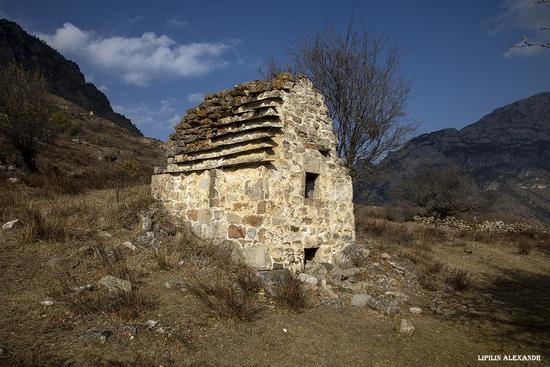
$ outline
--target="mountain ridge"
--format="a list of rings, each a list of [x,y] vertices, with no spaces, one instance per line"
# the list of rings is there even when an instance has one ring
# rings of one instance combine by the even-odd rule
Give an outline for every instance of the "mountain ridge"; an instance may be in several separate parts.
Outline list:
[[[379,177],[367,191],[372,195],[371,202],[376,204],[387,203],[395,200],[391,196],[391,187],[396,181],[414,177],[414,173],[423,168],[435,169],[452,164],[460,166],[469,173],[484,193],[498,196],[492,210],[514,215],[550,222],[550,92],[542,92],[497,108],[474,123],[459,129],[449,128],[421,135],[410,140],[400,149],[389,154],[378,166]]]
[[[65,58],[61,53],[54,49],[38,38],[28,33],[16,23],[6,19],[0,19],[0,68],[12,62],[16,62],[27,70],[40,70],[47,81],[52,94],[59,96],[101,117],[109,120],[132,133],[142,136],[141,131],[126,117],[113,111],[112,107],[106,95],[102,92],[92,83],[86,81],[78,65],[74,62]]]

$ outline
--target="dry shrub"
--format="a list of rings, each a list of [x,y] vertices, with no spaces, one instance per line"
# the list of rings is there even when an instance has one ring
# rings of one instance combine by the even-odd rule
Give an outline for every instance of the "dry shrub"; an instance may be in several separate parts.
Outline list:
[[[216,268],[208,277],[198,278],[188,283],[188,290],[194,295],[207,307],[219,316],[236,319],[242,321],[249,321],[255,318],[261,310],[257,300],[257,295],[260,285],[259,281],[251,270],[243,268],[242,271],[236,274],[232,274]]]
[[[281,281],[273,285],[273,297],[276,302],[291,311],[300,311],[307,307],[307,301],[304,293],[302,281],[293,276],[286,276],[281,279]]]
[[[154,256],[159,270],[170,270],[176,267],[182,257],[182,253],[176,249],[167,246],[163,246],[155,252]]]
[[[117,248],[111,248],[100,242],[98,242],[88,248],[84,253],[84,255],[88,255],[99,261],[100,264],[104,266],[109,266],[114,264],[119,261],[123,260],[123,255],[121,250]],[[122,267],[123,265],[118,266]]]
[[[356,218],[373,218],[386,220],[394,222],[403,222],[412,221],[414,216],[419,214],[419,208],[403,207],[397,207],[383,206],[379,207],[371,206],[359,205],[358,203],[355,207]]]
[[[0,356],[0,366],[19,367],[48,367],[71,366],[67,361],[49,353],[41,346],[36,347],[28,347],[20,351],[14,352],[10,352],[5,356]]]
[[[52,297],[66,304],[73,312],[84,315],[100,313],[107,313],[114,314],[123,319],[128,320],[137,318],[154,305],[150,297],[133,284],[131,292],[111,292],[101,288],[91,287],[78,289],[79,285],[75,278],[67,274],[63,277],[59,277],[58,287],[51,292]]]
[[[445,280],[447,284],[456,290],[461,291],[466,289],[470,287],[473,282],[473,278],[466,270],[462,269],[455,269],[449,274]]]
[[[440,273],[444,268],[445,270],[445,266],[442,262],[435,260],[428,262],[424,267],[426,273],[429,274],[436,274]]]
[[[517,247],[519,253],[527,255],[535,248],[547,252],[550,250],[550,233],[546,232],[538,231],[534,229],[528,229],[515,232],[499,232],[475,230],[462,230],[455,233],[458,237],[463,239],[491,244],[502,244],[513,245]]]
[[[99,367],[156,367],[166,365],[171,365],[167,364],[160,363],[158,359],[153,359],[139,354],[130,360],[122,361],[121,360],[103,359],[99,360],[93,365]]]
[[[427,290],[434,291],[438,290],[439,288],[439,283],[437,279],[432,276],[425,274],[421,274],[418,276],[418,280],[421,286]]]
[[[358,230],[358,232],[362,232],[368,235],[371,235],[375,237],[380,237],[388,232],[388,222],[382,220],[374,219],[368,219],[361,217],[357,217],[356,221],[356,225]]]
[[[30,243],[35,242],[40,240],[60,242],[64,241],[67,237],[67,233],[63,222],[63,218],[58,216],[53,213],[46,215],[37,208],[31,206],[26,209],[23,218],[23,222],[22,237],[25,242]]]
[[[242,261],[231,257],[231,247],[220,244],[215,244],[210,241],[202,239],[194,234],[188,227],[183,227],[169,246],[174,246],[174,253],[179,253],[186,266],[192,269],[195,276],[186,286],[190,292],[194,295],[207,307],[219,316],[231,318],[238,320],[248,321],[256,317],[261,309],[256,298],[261,284],[254,270],[245,265]]]
[[[529,255],[531,252],[533,248],[533,244],[529,242],[520,242],[518,245],[518,253],[522,255]]]
[[[138,186],[140,187],[131,187],[121,190],[119,194],[119,200],[112,200],[111,205],[106,214],[108,222],[112,224],[114,227],[118,225],[128,228],[140,222],[140,213],[148,208],[153,203],[153,199],[151,195],[148,187]]]

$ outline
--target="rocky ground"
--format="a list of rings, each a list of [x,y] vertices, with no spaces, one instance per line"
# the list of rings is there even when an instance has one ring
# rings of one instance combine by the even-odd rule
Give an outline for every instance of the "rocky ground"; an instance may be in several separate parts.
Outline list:
[[[295,277],[284,270],[257,273],[235,262],[238,255],[190,235],[185,228],[173,224],[151,200],[147,186],[95,191],[77,195],[48,194],[18,182],[3,183],[1,196],[0,267],[2,274],[0,288],[0,365],[14,366],[352,366],[463,366],[488,365],[478,360],[478,355],[499,354],[539,355],[542,361],[528,362],[529,366],[547,366],[550,356],[550,266],[548,260],[550,241],[547,233],[533,231],[505,232],[463,230],[414,222],[398,223],[357,210],[358,251],[350,254],[348,264],[337,269],[329,264],[307,263],[305,271]]]

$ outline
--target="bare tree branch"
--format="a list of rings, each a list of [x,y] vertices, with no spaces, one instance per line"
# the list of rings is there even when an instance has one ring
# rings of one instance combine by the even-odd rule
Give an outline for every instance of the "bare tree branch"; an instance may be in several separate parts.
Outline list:
[[[324,29],[307,36],[295,47],[288,50],[288,57],[291,65],[280,66],[272,58],[264,65],[263,74],[267,77],[272,77],[283,70],[306,75],[324,96],[333,122],[338,141],[337,152],[355,176],[366,167],[370,167],[388,152],[399,147],[414,130],[414,126],[406,121],[406,103],[410,90],[410,83],[399,75],[401,52],[398,48],[390,47],[385,36],[374,35],[362,29],[358,29],[350,22],[345,32],[340,34],[328,23]]]

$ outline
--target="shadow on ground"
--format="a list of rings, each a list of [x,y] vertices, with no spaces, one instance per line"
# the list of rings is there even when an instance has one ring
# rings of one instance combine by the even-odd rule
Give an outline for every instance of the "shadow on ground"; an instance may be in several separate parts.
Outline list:
[[[511,354],[536,354],[541,353],[550,356],[550,275],[531,272],[496,268],[500,274],[494,281],[484,286],[479,286],[477,290],[468,297],[470,302],[476,305],[476,311],[465,313],[465,318],[480,324],[484,335],[506,343],[505,345],[517,346],[518,350],[502,351]]]

